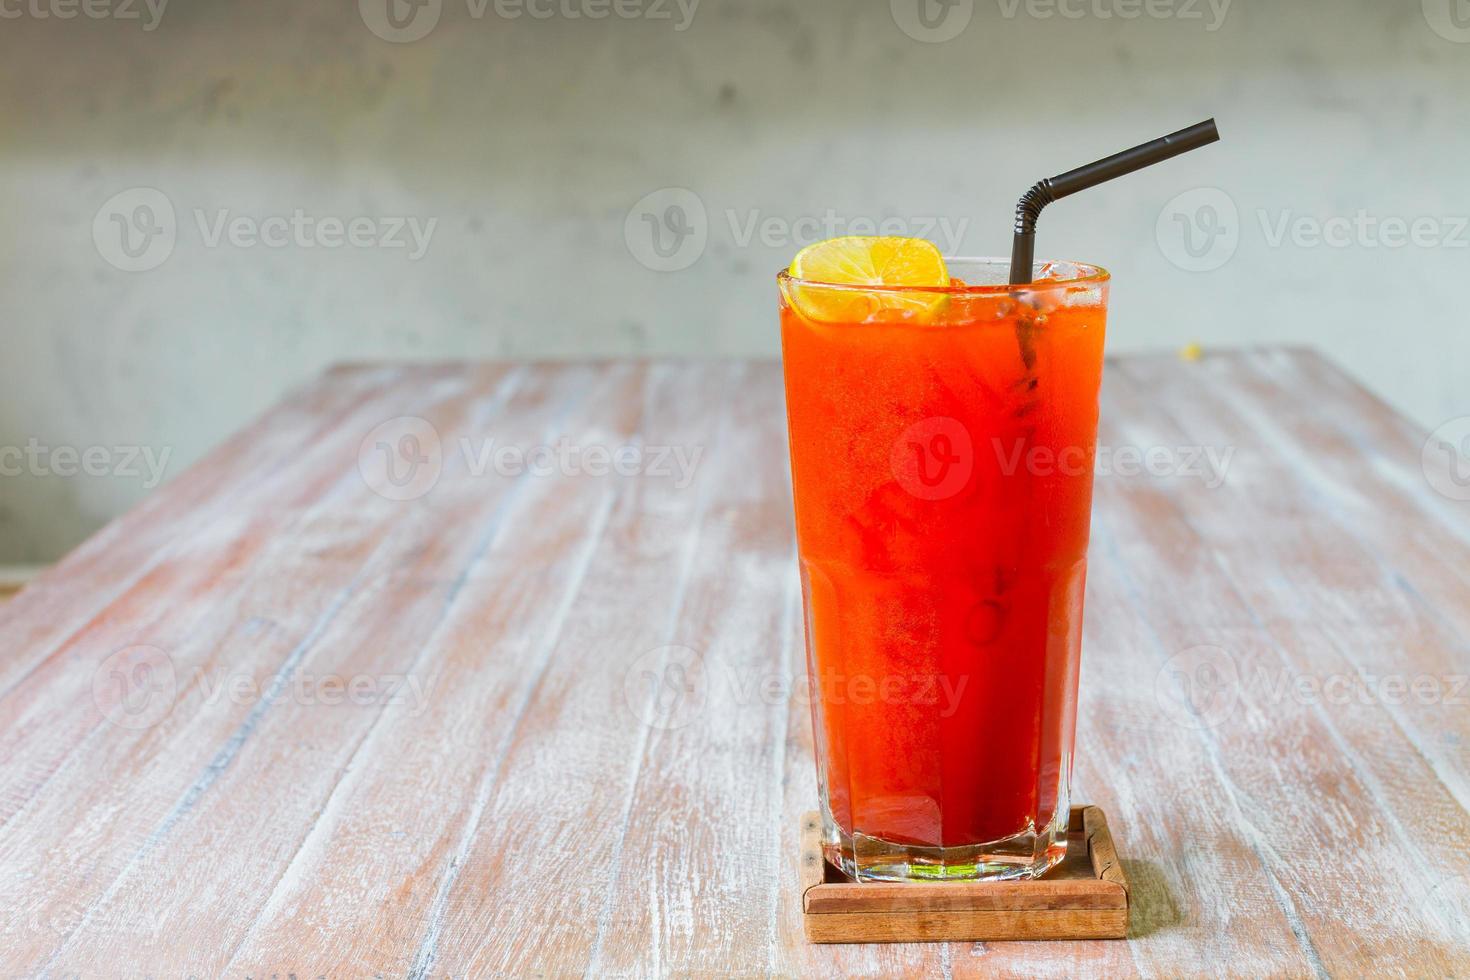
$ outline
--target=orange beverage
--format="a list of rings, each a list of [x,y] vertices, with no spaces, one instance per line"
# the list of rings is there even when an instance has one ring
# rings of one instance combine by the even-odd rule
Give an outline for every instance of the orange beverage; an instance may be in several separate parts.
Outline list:
[[[827,284],[782,273],[780,312],[796,522],[819,772],[829,860],[855,877],[876,879],[1022,877],[1040,874],[1061,858],[1065,848],[1108,275],[1096,267],[1055,262],[1041,269],[1042,281],[1009,289],[1003,260],[949,260],[949,272],[963,279],[941,288]]]

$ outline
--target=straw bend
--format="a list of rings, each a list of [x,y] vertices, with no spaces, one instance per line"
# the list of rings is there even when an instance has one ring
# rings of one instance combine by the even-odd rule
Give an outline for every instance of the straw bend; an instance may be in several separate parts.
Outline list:
[[[1030,188],[1020,199],[1017,205],[1014,232],[1019,235],[1034,235],[1037,219],[1042,209],[1057,199],[1050,178],[1043,178]]]
[[[1040,180],[1022,196],[1017,206],[1010,273],[1011,284],[1030,283],[1037,217],[1046,205],[1056,200],[1216,141],[1219,137],[1214,119],[1208,119],[1194,125],[1056,176]]]

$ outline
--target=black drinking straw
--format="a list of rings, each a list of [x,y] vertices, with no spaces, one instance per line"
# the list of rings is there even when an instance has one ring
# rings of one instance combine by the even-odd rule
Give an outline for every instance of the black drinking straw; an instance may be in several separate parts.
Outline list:
[[[1017,207],[1009,280],[1011,284],[1031,283],[1036,221],[1041,210],[1053,201],[1218,140],[1219,134],[1212,118],[1184,129],[1123,151],[1059,175],[1039,181],[1021,197]]]

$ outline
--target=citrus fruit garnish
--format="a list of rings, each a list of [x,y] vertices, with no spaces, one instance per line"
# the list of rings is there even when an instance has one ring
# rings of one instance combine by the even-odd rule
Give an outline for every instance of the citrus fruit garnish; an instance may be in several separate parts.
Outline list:
[[[789,301],[808,319],[832,322],[863,322],[874,319],[929,320],[948,299],[943,293],[853,287],[948,287],[951,282],[945,262],[937,246],[925,239],[897,237],[853,236],[826,240],[803,248],[791,263],[789,275],[799,282],[789,282]]]

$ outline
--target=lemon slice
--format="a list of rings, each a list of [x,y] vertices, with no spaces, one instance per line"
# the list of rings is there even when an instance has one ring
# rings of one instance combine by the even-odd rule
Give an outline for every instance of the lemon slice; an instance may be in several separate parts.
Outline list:
[[[789,299],[806,318],[831,322],[863,322],[873,319],[929,319],[945,304],[947,296],[937,293],[831,288],[872,286],[948,287],[951,281],[943,257],[935,244],[921,238],[857,236],[831,239],[808,246],[796,254],[788,273],[800,282],[790,283]]]

